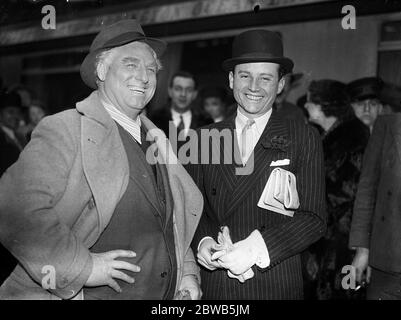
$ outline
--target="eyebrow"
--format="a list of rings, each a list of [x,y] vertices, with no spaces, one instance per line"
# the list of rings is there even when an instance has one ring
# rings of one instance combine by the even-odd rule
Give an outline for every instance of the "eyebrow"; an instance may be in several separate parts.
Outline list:
[[[274,77],[274,74],[268,73],[262,73],[257,75],[262,76],[267,76]],[[238,70],[238,74],[243,73],[250,74],[250,72],[248,71],[242,70]]]
[[[122,59],[123,64],[124,63],[133,62],[138,63],[139,61],[139,59],[131,57],[126,57]]]

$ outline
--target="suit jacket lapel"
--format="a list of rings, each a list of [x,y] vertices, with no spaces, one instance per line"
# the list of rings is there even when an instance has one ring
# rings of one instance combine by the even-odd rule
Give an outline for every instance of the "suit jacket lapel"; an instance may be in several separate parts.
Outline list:
[[[116,205],[125,191],[128,184],[129,173],[128,160],[118,133],[118,129],[114,122],[103,107],[95,91],[85,100],[77,104],[77,110],[85,115],[81,119],[81,138],[82,160],[83,170],[93,195],[96,205],[99,218],[98,236],[108,223],[114,211]]]
[[[219,130],[230,130],[230,137],[229,142],[232,146],[226,146],[225,144],[226,142],[224,138],[220,146],[220,165],[216,166],[220,172],[223,179],[228,189],[232,192],[237,182],[238,177],[235,173],[238,166],[236,162],[241,160],[235,128],[235,115],[223,123],[220,124],[224,126]],[[217,151],[212,149],[212,154]],[[226,159],[231,161],[225,162]],[[214,146],[211,147],[214,148]]]
[[[237,178],[237,184],[236,184],[232,194],[231,200],[226,212],[226,216],[232,213],[236,208],[250,192],[254,191],[254,186],[258,184],[259,179],[264,178],[269,175],[272,170],[270,166],[271,161],[276,159],[279,150],[269,148],[268,144],[273,137],[278,136],[287,136],[287,130],[277,112],[273,110],[272,114],[265,128],[254,149],[253,153],[248,161],[247,166],[251,165],[253,156],[253,169],[250,174],[240,175]]]
[[[179,164],[176,156],[168,140],[162,131],[155,126],[149,119],[142,115],[141,116],[142,123],[149,131],[150,138],[154,140],[159,154],[159,160],[166,164],[168,179],[174,204],[173,213],[177,253],[178,257],[182,260],[192,240],[192,238],[198,224],[203,208],[203,199],[199,190],[184,168]]]
[[[154,175],[150,167],[144,164],[147,160],[141,148],[127,132],[123,132],[123,128],[119,127],[120,135],[124,134],[129,136],[129,138],[133,140],[129,147],[132,148],[125,151],[131,153],[130,156],[133,160],[129,167],[130,169],[130,178],[137,186],[142,192],[144,196],[155,209],[162,218],[164,215],[160,206],[159,199],[157,193],[157,184]]]

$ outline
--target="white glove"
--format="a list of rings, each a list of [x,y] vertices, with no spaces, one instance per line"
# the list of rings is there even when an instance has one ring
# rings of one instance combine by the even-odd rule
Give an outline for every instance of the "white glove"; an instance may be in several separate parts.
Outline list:
[[[223,266],[220,262],[220,258],[232,251],[234,248],[229,232],[229,228],[225,225],[221,230],[218,235],[218,246],[215,246],[216,252],[212,255],[211,260],[218,260],[221,266]],[[234,278],[238,280],[242,283],[251,278],[254,277],[254,271],[249,267],[246,271],[241,274],[235,274],[228,270],[227,269],[227,273],[230,278]]]

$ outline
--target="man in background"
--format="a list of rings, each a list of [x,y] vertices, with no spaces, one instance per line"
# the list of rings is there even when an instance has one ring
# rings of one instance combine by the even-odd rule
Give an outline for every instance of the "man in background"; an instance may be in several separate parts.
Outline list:
[[[353,81],[347,85],[347,89],[351,100],[351,104],[354,110],[356,117],[369,128],[370,133],[371,133],[375,122],[378,116],[382,113],[383,105],[380,99],[380,94],[383,86],[383,82],[380,78],[376,77],[366,77]]]
[[[357,250],[352,264],[356,269],[356,281],[361,284],[365,282],[369,284],[367,288],[367,300],[401,300],[401,170],[401,114],[397,113],[389,115],[380,116],[375,123],[364,157],[361,176],[355,202],[349,241],[350,248]]]
[[[155,113],[151,118],[157,127],[163,130],[172,143],[173,149],[177,144],[177,151],[187,141],[189,129],[197,129],[211,122],[207,120],[198,111],[193,109],[193,103],[198,95],[196,79],[195,79],[194,75],[186,71],[177,71],[171,78],[168,89],[168,93],[170,100],[170,104]],[[171,125],[173,130],[170,132],[170,126]],[[181,139],[177,138],[181,134]]]

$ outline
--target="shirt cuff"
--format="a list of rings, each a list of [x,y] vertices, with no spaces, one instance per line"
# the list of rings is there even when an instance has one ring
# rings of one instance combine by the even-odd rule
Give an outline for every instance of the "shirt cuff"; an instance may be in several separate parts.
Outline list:
[[[213,238],[209,236],[205,236],[207,237],[202,238],[199,243],[197,249],[198,252],[199,250],[199,249],[203,241],[207,239],[212,239],[213,241]]]
[[[258,230],[254,230],[250,235],[250,237],[256,250],[257,255],[255,264],[260,268],[265,269],[263,268],[267,268],[270,264],[270,258],[266,244],[261,234]]]

